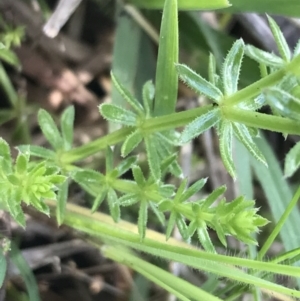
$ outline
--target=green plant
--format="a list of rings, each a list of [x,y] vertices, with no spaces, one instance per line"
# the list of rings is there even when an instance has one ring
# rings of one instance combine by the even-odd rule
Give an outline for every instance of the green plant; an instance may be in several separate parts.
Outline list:
[[[59,129],[50,114],[43,110],[38,112],[38,123],[52,150],[33,145],[22,145],[17,148],[19,152],[14,165],[10,153],[9,146],[2,138],[0,142],[0,190],[3,196],[1,205],[21,226],[26,227],[21,201],[46,214],[55,213],[59,225],[64,223],[89,235],[89,240],[100,248],[105,243],[101,249],[106,256],[130,266],[162,286],[182,300],[219,300],[227,293],[236,296],[255,287],[268,294],[272,294],[284,300],[285,296],[300,297],[299,291],[284,287],[265,279],[268,274],[278,273],[297,278],[300,274],[300,268],[283,263],[287,261],[296,262],[299,258],[299,248],[268,262],[263,260],[266,252],[276,237],[298,199],[300,188],[296,193],[290,205],[255,259],[246,259],[218,254],[208,232],[209,228],[215,231],[221,243],[226,247],[226,236],[231,236],[249,245],[258,243],[254,236],[268,221],[257,213],[254,201],[241,196],[229,202],[223,197],[217,204],[212,206],[225,192],[226,186],[219,187],[206,197],[192,202],[189,200],[206,184],[206,179],[200,179],[188,187],[187,179],[183,179],[175,148],[190,141],[214,126],[219,136],[220,151],[223,162],[229,174],[235,179],[237,174],[232,154],[233,142],[236,137],[257,161],[267,166],[267,160],[257,142],[261,130],[269,130],[285,134],[300,134],[300,112],[299,85],[300,42],[292,55],[277,24],[269,17],[269,23],[279,50],[280,56],[264,52],[250,45],[245,46],[242,40],[236,41],[228,53],[218,75],[215,57],[211,54],[209,58],[208,80],[185,65],[178,63],[178,37],[177,0],[166,0],[162,20],[155,87],[150,80],[142,88],[142,102],[135,98],[112,72],[113,85],[131,108],[125,108],[116,104],[102,104],[99,108],[101,115],[110,122],[117,123],[123,127],[83,146],[72,149],[73,135],[74,107],[67,108],[62,115]],[[217,291],[214,296],[142,260],[126,248],[135,249],[171,260],[178,261],[190,266],[235,281],[226,291]],[[98,212],[93,215],[87,210],[67,203],[68,195],[68,185],[71,180],[75,181],[94,198],[92,212],[96,211],[103,201],[107,200],[111,218]],[[198,94],[207,98],[211,104],[181,112],[175,112],[178,77]],[[258,62],[261,70],[261,79],[239,90],[238,85],[244,54]],[[79,167],[74,164],[102,150],[106,152],[105,172]],[[292,175],[300,165],[299,142],[287,156],[285,166],[286,177]],[[137,227],[121,220],[121,208],[139,203]],[[147,229],[148,213],[150,208],[164,227],[167,222],[165,236]],[[141,142],[145,147],[148,165],[148,174],[140,167],[137,155]],[[165,182],[166,174],[171,174],[181,181],[178,188]],[[178,242],[170,237],[176,224],[184,241]],[[197,249],[188,244],[194,236],[195,232],[203,250]],[[258,112],[265,104],[271,107],[273,116]],[[126,180],[121,178],[128,170],[132,170],[133,180]],[[121,142],[121,160],[112,148]],[[180,133],[175,130],[183,126],[184,130]],[[115,166],[114,161],[117,157],[121,161]],[[222,0],[218,6],[227,6]],[[124,249],[115,248],[119,243]],[[5,261],[0,256],[0,264]],[[248,268],[247,273],[240,268]],[[166,223],[165,214],[169,215]],[[39,160],[30,161],[34,157]]]

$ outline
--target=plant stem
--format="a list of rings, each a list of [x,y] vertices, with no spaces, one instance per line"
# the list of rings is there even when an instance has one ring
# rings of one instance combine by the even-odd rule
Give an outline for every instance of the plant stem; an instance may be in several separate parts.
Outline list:
[[[136,191],[140,189],[136,183],[124,180],[115,180],[112,184],[113,188],[121,192],[126,193],[135,193]],[[194,212],[192,210],[191,206],[183,205],[178,203],[177,207],[181,214],[185,216],[185,218],[186,218],[191,221],[195,218]],[[147,198],[157,204],[165,198],[159,194],[155,191],[147,193]],[[201,212],[201,218],[203,218],[206,222],[210,222],[212,219],[214,215],[212,214],[207,213],[203,212],[202,214]]]
[[[224,102],[226,106],[230,105],[234,105],[251,98],[255,97],[261,93],[264,88],[274,85],[278,82],[289,72],[293,73],[295,75],[299,75],[300,54],[289,63],[284,67],[277,71],[267,76],[239,91],[225,99]]]
[[[137,226],[127,222],[121,221],[117,224],[112,221],[111,217],[104,214],[98,213],[91,214],[89,210],[73,204],[67,204],[66,214],[64,223],[95,238],[100,237],[104,240],[120,244],[170,260],[181,262],[195,268],[203,270],[241,282],[268,289],[268,290],[282,293],[296,297],[300,297],[300,292],[293,290],[284,287],[248,274],[235,267],[229,265],[236,265],[268,272],[298,277],[300,270],[298,267],[277,264],[216,254],[202,251],[184,243],[171,238],[165,243],[165,236],[154,231],[147,230],[147,236],[141,243],[138,231]],[[47,203],[52,209],[53,215],[55,211],[56,202],[52,201],[47,201]]]
[[[242,123],[251,127],[291,134],[300,134],[300,122],[294,121],[286,118],[259,113],[236,108],[231,106],[223,105],[221,110],[225,118],[231,121]],[[109,134],[108,134],[87,144],[66,152],[61,155],[61,162],[66,165],[86,158],[109,146],[122,142],[134,129],[130,127],[126,127]],[[214,107],[211,105],[204,106],[193,109],[159,117],[152,118],[145,121],[143,125],[143,132],[149,134],[156,132],[177,128],[185,125],[192,121],[196,118],[206,113]]]
[[[300,122],[296,121],[286,118],[259,113],[245,110],[230,106],[225,105],[221,107],[221,111],[224,117],[228,120],[241,123],[251,127],[283,133],[294,134],[300,135]]]
[[[115,261],[125,265],[133,269],[144,276],[160,286],[164,288],[171,293],[175,295],[182,300],[190,300],[189,298],[200,300],[215,301],[220,301],[222,300],[210,294],[186,281],[177,277],[166,271],[156,266],[141,259],[140,258],[124,248],[118,248],[109,246],[105,246],[101,248],[101,249],[105,257],[107,257]]]
[[[65,164],[70,164],[75,162],[86,158],[104,149],[108,146],[114,145],[125,140],[125,139],[134,129],[130,127],[126,127],[109,134],[108,134],[87,144],[74,149],[64,153],[61,157],[61,161]],[[207,106],[199,107],[194,109],[171,114],[165,116],[157,117],[146,120],[143,125],[143,129],[144,133],[150,133],[162,131],[176,128],[187,124],[193,120],[197,117],[202,115],[209,111],[212,107],[212,105],[205,105]]]

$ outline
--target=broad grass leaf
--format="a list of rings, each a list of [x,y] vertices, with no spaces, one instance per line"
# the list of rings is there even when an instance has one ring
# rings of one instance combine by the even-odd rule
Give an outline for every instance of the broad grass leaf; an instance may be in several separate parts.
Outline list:
[[[284,171],[285,177],[289,177],[293,175],[300,166],[300,142],[298,142],[288,153],[286,156],[285,161]]]
[[[177,64],[176,67],[178,73],[181,80],[194,91],[199,95],[203,95],[216,102],[217,103],[219,103],[223,96],[222,92],[216,87],[211,83],[206,80],[194,71],[187,66],[181,64]]]
[[[255,158],[260,162],[267,166],[266,160],[265,160],[264,156],[255,143],[252,138],[251,134],[248,129],[244,124],[236,123],[232,123],[233,129],[235,134],[239,140],[241,142],[242,142],[247,149],[253,156]]]
[[[283,35],[279,27],[276,23],[271,17],[267,15],[268,20],[270,27],[276,43],[280,54],[284,61],[289,62],[291,58],[291,53],[288,45],[286,40]]]
[[[220,112],[218,108],[215,108],[202,115],[198,117],[186,126],[181,135],[180,139],[180,143],[183,144],[188,142],[194,138],[200,135],[205,131],[209,129],[215,125],[220,119]]]
[[[140,144],[143,139],[143,137],[139,130],[137,130],[133,132],[128,136],[127,136],[122,146],[121,151],[122,156],[125,157],[131,152]]]
[[[232,155],[232,146],[233,132],[232,125],[230,122],[224,121],[221,123],[220,132],[220,153],[225,167],[228,172],[232,177],[234,180],[235,178],[235,169],[233,160]]]
[[[73,133],[74,123],[75,111],[74,106],[69,106],[63,113],[61,117],[61,129],[62,135],[64,142],[64,149],[66,150],[70,150],[72,146],[73,140]]]
[[[245,53],[246,55],[254,60],[259,63],[265,64],[266,66],[277,67],[282,67],[284,63],[283,59],[274,54],[267,52],[257,48],[254,46],[250,45],[246,45],[245,48]]]
[[[181,10],[211,10],[229,7],[231,3],[226,0],[216,0],[208,2],[207,1],[191,0],[178,0],[178,9]],[[137,6],[141,8],[152,9],[162,9],[164,6],[165,0],[150,0],[152,1],[144,0],[130,0],[129,2],[132,4]]]
[[[227,96],[234,94],[238,89],[238,84],[240,73],[244,51],[244,42],[240,39],[235,42],[226,57],[223,66],[222,70],[222,74],[224,93]]]
[[[41,129],[45,137],[51,145],[55,150],[59,150],[63,148],[63,140],[61,135],[53,119],[49,113],[42,109],[40,109],[38,113],[38,122]]]
[[[101,104],[99,108],[100,112],[104,118],[111,122],[118,123],[128,126],[135,126],[137,121],[137,115],[131,111],[125,109],[115,105],[111,104]]]
[[[159,116],[169,114],[175,112],[176,102],[177,102],[178,84],[178,76],[174,66],[178,61],[179,48],[178,33],[178,12],[177,1],[171,0],[164,0],[164,7],[161,21],[158,53],[157,60],[155,82],[155,90],[154,115]]]

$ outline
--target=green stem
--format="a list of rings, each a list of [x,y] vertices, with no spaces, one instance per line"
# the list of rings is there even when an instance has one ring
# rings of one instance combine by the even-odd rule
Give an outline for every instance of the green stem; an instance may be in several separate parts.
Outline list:
[[[61,162],[65,164],[70,164],[83,159],[96,153],[99,151],[104,149],[108,146],[114,145],[123,141],[132,132],[133,128],[129,127],[126,127],[91,142],[87,144],[74,149],[62,154],[61,158]],[[193,120],[197,117],[202,115],[209,111],[212,107],[212,105],[207,105],[205,106],[164,116],[152,118],[146,121],[143,125],[143,129],[144,133],[150,133],[162,131],[171,129],[183,126],[187,124]]]
[[[224,105],[221,110],[225,118],[231,121],[239,122],[252,127],[284,133],[291,134],[300,134],[300,122],[294,121],[286,118],[248,111],[230,106]],[[104,136],[89,143],[64,153],[61,157],[61,161],[66,165],[86,158],[106,148],[107,146],[111,146],[121,142],[132,132],[133,128],[129,127],[126,127]],[[176,128],[186,125],[198,117],[206,113],[214,107],[211,105],[204,106],[193,109],[159,117],[152,118],[145,121],[143,125],[143,132],[148,134]]]
[[[134,193],[139,189],[138,185],[134,182],[130,182],[125,180],[116,180],[112,183],[112,187],[117,190],[124,193]],[[179,212],[186,218],[191,221],[191,220],[195,219],[195,216],[193,211],[192,210],[191,206],[187,206],[187,204],[178,204],[177,207]],[[147,198],[157,204],[163,200],[165,198],[156,192],[152,191],[154,192],[151,192],[147,193]],[[214,215],[212,214],[203,212],[202,214],[201,212],[201,218],[207,222],[209,222],[213,219]]]
[[[262,247],[258,254],[258,259],[260,260],[263,258],[282,228],[286,221],[288,217],[296,205],[300,197],[300,185],[299,187],[291,201],[281,217],[270,235]]]
[[[199,300],[216,301],[222,301],[218,298],[191,284],[188,282],[175,276],[168,272],[160,268],[141,259],[127,250],[123,248],[117,248],[109,246],[101,247],[104,256],[127,266],[131,268],[165,289],[171,293],[177,296],[179,299],[188,301],[190,298]]]
[[[221,107],[221,111],[224,117],[228,120],[241,123],[251,127],[283,133],[294,134],[300,135],[300,122],[285,118],[282,117],[269,115],[256,112],[249,111],[226,105]]]
[[[300,292],[298,292],[248,274],[239,269],[228,265],[240,266],[263,271],[291,276],[298,277],[300,272],[300,268],[292,266],[282,265],[265,262],[216,254],[202,251],[184,243],[171,238],[166,243],[164,235],[147,229],[147,236],[141,243],[138,231],[137,226],[121,220],[117,225],[112,221],[111,217],[104,214],[98,213],[91,214],[89,210],[72,204],[67,204],[66,214],[64,223],[95,238],[100,237],[105,240],[126,246],[170,260],[176,261],[198,269],[213,273],[217,275],[227,277],[234,280],[264,288],[270,291],[279,292],[296,297],[300,297]],[[55,214],[56,202],[50,201],[46,202],[52,209],[52,213]]]
[[[230,96],[225,100],[226,106],[233,105],[240,103],[245,100],[258,96],[262,91],[263,89],[273,85],[280,81],[289,71],[295,75],[299,75],[300,54],[298,56],[289,63],[284,67],[279,70],[274,72],[271,74],[252,84]]]

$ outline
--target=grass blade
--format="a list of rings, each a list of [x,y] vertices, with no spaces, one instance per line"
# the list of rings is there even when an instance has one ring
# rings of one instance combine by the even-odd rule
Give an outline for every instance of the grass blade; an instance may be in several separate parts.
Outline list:
[[[154,115],[164,115],[172,113],[175,111],[175,107],[177,100],[178,76],[174,66],[178,61],[178,22],[177,0],[166,0],[165,2],[161,25],[158,55],[157,67],[155,84],[156,88],[156,92],[154,106]]]

